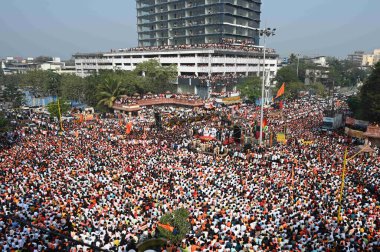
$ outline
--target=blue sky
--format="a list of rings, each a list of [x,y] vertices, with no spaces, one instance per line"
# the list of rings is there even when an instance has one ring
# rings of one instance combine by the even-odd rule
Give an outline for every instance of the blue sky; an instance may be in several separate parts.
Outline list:
[[[62,1],[54,0],[0,0],[0,58],[8,56],[20,56],[24,57],[44,55],[55,56],[67,59],[76,52],[88,52],[107,51],[113,48],[121,48],[137,46],[135,0],[66,0]],[[330,55],[342,58],[355,50],[363,50],[369,52],[376,48],[380,48],[380,0],[262,0],[262,25],[266,24],[270,27],[276,27],[278,31],[276,36],[272,37],[268,40],[268,46],[277,49],[281,56],[286,56],[292,52],[310,56],[319,55]]]

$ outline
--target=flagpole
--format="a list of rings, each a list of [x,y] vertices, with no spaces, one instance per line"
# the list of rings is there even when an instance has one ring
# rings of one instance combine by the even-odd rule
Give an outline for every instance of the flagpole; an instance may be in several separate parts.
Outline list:
[[[340,223],[342,218],[341,216],[342,202],[344,189],[345,183],[345,178],[347,161],[352,159],[358,155],[363,152],[363,149],[358,152],[352,156],[348,158],[347,157],[347,147],[345,150],[343,164],[343,168],[341,178],[341,183],[339,199],[338,216],[337,214],[338,222]]]
[[[266,37],[273,36],[275,35],[276,28],[272,30],[271,28],[264,27],[264,29],[263,30],[259,30],[259,35],[264,37],[263,50],[264,48],[263,55],[263,71],[262,78],[261,103],[260,126],[260,131],[259,142],[260,146],[262,145],[263,123],[263,119],[264,99],[265,79],[265,75],[266,69],[265,71],[266,63],[265,65],[266,49]]]
[[[345,150],[343,164],[343,168],[341,178],[341,183],[340,192],[339,201],[338,214],[337,219],[338,217],[338,222],[340,222],[342,218],[341,215],[342,201],[344,189],[345,179],[346,168],[347,156],[347,147]]]

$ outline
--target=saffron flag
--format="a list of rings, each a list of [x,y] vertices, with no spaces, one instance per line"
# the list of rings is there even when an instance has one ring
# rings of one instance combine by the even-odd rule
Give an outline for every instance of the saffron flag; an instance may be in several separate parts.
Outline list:
[[[175,231],[174,230],[174,227],[171,226],[167,224],[163,224],[159,222],[158,221],[158,226],[162,228],[171,232]]]
[[[268,124],[268,122],[266,118],[263,119],[262,127],[265,128]]]
[[[128,124],[126,126],[126,134],[130,134],[130,133],[132,129],[132,122],[128,122]]]
[[[278,91],[277,94],[275,98],[277,98],[283,95],[285,91],[285,84],[284,82]]]

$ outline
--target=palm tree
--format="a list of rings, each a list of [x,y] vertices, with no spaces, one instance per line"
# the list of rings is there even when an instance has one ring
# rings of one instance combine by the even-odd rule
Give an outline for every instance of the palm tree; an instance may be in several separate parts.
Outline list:
[[[115,78],[109,78],[111,77],[107,78],[106,78],[104,82],[100,84],[97,88],[98,90],[97,94],[99,98],[99,100],[98,105],[102,104],[108,107],[108,108],[112,108],[115,100],[124,94],[125,90],[122,86],[121,81]]]

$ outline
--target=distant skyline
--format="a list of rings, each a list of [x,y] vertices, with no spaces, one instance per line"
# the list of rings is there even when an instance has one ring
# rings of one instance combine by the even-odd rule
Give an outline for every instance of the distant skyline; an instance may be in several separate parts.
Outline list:
[[[136,5],[134,0],[114,0],[110,1],[98,0],[68,0],[62,1],[40,0],[13,0],[2,2],[0,10],[0,59],[9,56],[36,57],[42,55],[68,59],[77,52],[89,52],[108,51],[112,49],[132,47],[137,46],[136,16]],[[282,57],[287,57],[291,52],[310,56],[325,55],[343,58],[354,51],[362,50],[368,53],[375,49],[380,47],[380,4],[379,0],[286,0],[262,0],[262,29],[266,24],[272,28],[277,28],[277,35],[267,40],[267,47],[275,48]]]

